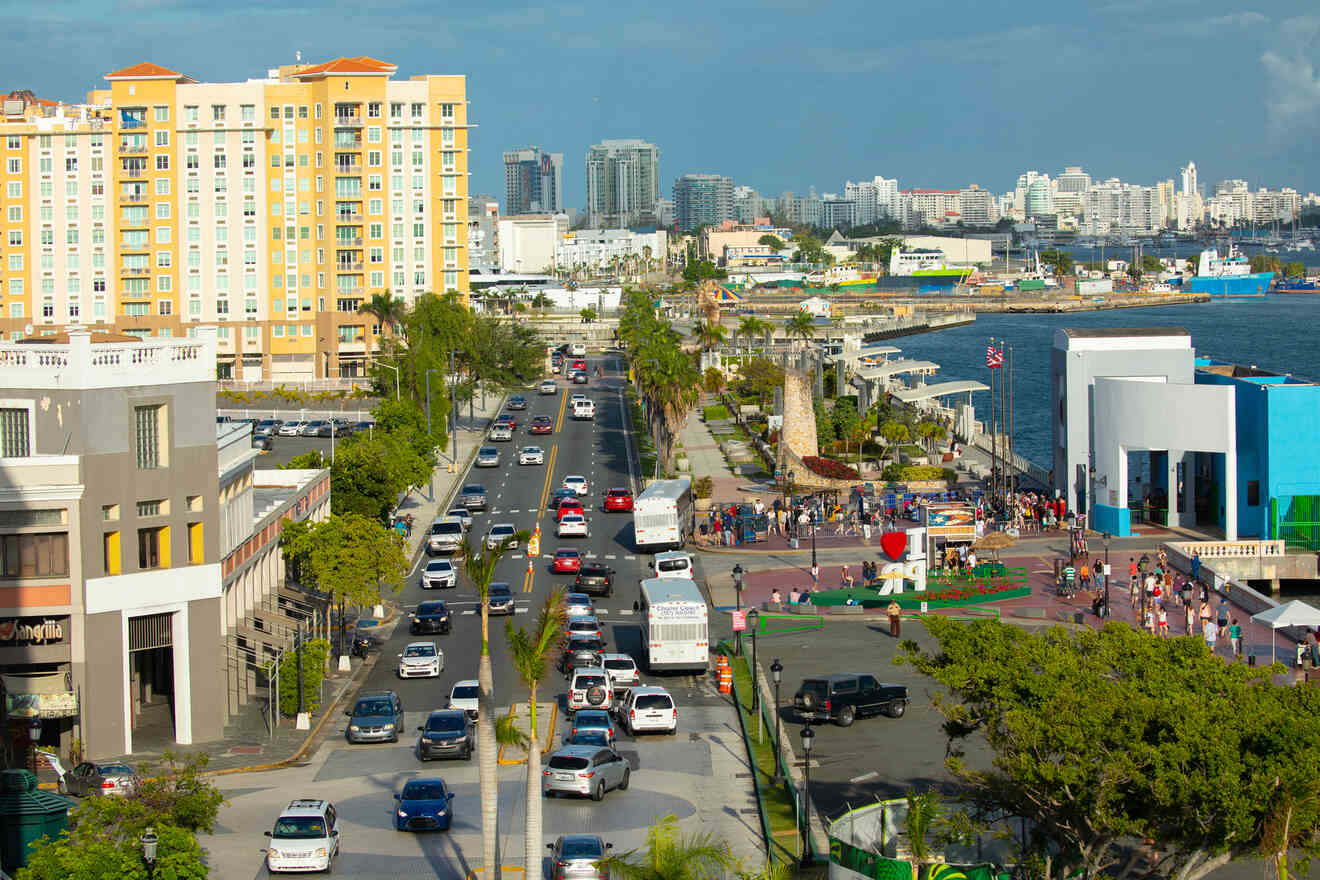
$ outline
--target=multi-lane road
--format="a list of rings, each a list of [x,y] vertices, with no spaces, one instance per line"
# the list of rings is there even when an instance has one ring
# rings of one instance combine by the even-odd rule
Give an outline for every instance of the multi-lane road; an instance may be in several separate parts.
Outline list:
[[[430,710],[443,707],[453,683],[476,677],[481,642],[477,592],[464,574],[454,589],[421,590],[419,574],[428,557],[421,556],[396,600],[406,612],[427,599],[445,599],[454,622],[450,635],[409,636],[406,613],[380,649],[380,655],[361,690],[393,689],[400,695],[407,714],[400,743],[350,745],[342,738],[347,719],[331,719],[336,730],[303,767],[221,778],[230,803],[221,812],[219,833],[203,840],[221,877],[264,876],[262,834],[292,797],[325,797],[335,802],[344,827],[338,870],[356,877],[463,876],[480,861],[480,809],[476,760],[423,763],[415,755],[416,729]],[[615,595],[595,601],[610,650],[639,654],[639,632],[632,607],[649,558],[631,547],[631,514],[603,512],[600,495],[612,486],[638,489],[619,358],[607,355],[592,361],[606,372],[585,387],[561,381],[556,395],[527,392],[528,410],[513,412],[519,422],[512,441],[496,443],[502,454],[499,468],[471,469],[462,482],[484,482],[488,493],[488,509],[474,514],[471,535],[481,537],[492,523],[512,523],[521,530],[541,529],[540,557],[528,560],[525,546],[504,555],[495,577],[512,585],[516,609],[512,618],[492,618],[491,645],[496,707],[507,707],[528,697],[509,664],[504,625],[528,626],[550,590],[572,587],[573,576],[550,573],[550,558],[561,545],[579,549],[586,561],[600,561],[616,569]],[[642,845],[648,824],[672,812],[687,831],[710,831],[730,841],[737,854],[755,863],[759,830],[735,715],[706,676],[643,676],[643,681],[668,687],[679,707],[679,736],[620,737],[619,750],[634,768],[629,790],[609,793],[604,802],[553,799],[544,801],[544,844],[562,833],[593,832],[623,849]],[[392,830],[393,795],[406,779],[421,775],[441,775],[455,792],[453,830],[432,834],[404,834]],[[505,864],[521,865],[525,766],[500,766],[500,850]],[[548,497],[569,474],[585,476],[590,490],[583,500],[591,526],[589,538],[557,539]],[[445,655],[444,671],[438,679],[397,679],[395,657],[410,640],[435,640]],[[587,394],[596,404],[595,420],[573,420],[567,400],[575,391]],[[527,444],[545,449],[544,466],[517,465],[517,451]],[[563,700],[564,678],[553,673],[539,691],[541,700]],[[556,427],[552,435],[529,435],[527,426],[536,415],[550,415]],[[556,719],[555,745],[565,731],[564,712]]]

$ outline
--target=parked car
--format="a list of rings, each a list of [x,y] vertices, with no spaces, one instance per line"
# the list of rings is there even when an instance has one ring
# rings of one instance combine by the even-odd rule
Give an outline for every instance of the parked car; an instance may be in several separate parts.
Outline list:
[[[580,570],[581,564],[581,556],[579,550],[567,548],[561,548],[556,551],[552,563],[552,571],[557,574],[574,573]]]
[[[575,669],[570,680],[566,704],[570,717],[580,710],[588,708],[607,710],[611,707],[613,689],[607,672],[602,667],[582,667]]]
[[[279,419],[263,419],[257,422],[254,427],[254,433],[260,434],[271,435],[275,434],[283,423]]]
[[[274,443],[274,439],[271,434],[255,433],[251,436],[251,448],[258,449],[264,452],[272,450]]]
[[[518,545],[515,525],[511,523],[497,523],[491,525],[484,539],[485,547],[489,550],[494,550],[503,547],[507,550],[517,549]]]
[[[588,481],[583,475],[568,475],[563,478],[562,487],[573,489],[578,496],[584,496],[588,494]]]
[[[400,792],[394,795],[396,806],[395,828],[400,831],[449,830],[452,824],[451,802],[454,796],[453,792],[448,791],[443,780],[439,778],[414,778],[407,781]]]
[[[269,873],[321,871],[330,872],[343,844],[335,806],[329,801],[312,798],[299,798],[290,802],[277,819],[272,830],[264,833],[270,840],[266,853],[266,865]]]
[[[469,719],[476,719],[479,712],[479,684],[477,680],[462,680],[455,683],[451,690],[447,703],[447,708],[462,710]]]
[[[452,562],[446,559],[429,560],[422,572],[420,585],[422,589],[453,588],[457,585],[457,572]]]
[[[595,612],[591,597],[582,592],[568,592],[565,598],[566,615],[570,619],[580,616],[594,616]]]
[[[464,485],[460,492],[459,501],[468,511],[485,510],[487,506],[487,493],[484,485],[475,483]]]
[[[609,490],[605,493],[603,505],[605,512],[632,512],[634,501],[633,495],[630,489],[616,487]]]
[[[561,517],[557,526],[557,536],[562,538],[567,537],[575,537],[590,538],[590,529],[587,521],[581,514],[572,514]]]
[[[490,585],[488,592],[488,615],[494,615],[498,614],[507,615],[515,614],[515,605],[510,585],[505,582],[495,582]]]
[[[535,446],[528,446],[522,448],[519,453],[519,465],[544,465],[544,451],[541,447]]]
[[[507,403],[509,410],[526,410],[528,406],[527,398],[521,394],[511,395]]]
[[[830,720],[843,727],[850,726],[857,717],[880,714],[893,718],[903,717],[909,700],[907,686],[881,683],[870,674],[847,673],[821,676],[805,679],[794,696],[794,707],[798,715],[807,721]]]
[[[546,379],[541,382],[538,389],[540,394],[545,395],[552,395],[556,393],[558,389],[557,384],[554,379]]]
[[[419,734],[418,749],[419,757],[424,761],[431,760],[437,757],[457,757],[467,761],[471,759],[474,739],[471,720],[465,712],[459,708],[431,711],[425,723],[418,727]]]
[[[328,434],[329,423],[323,420],[312,420],[304,423],[300,430],[300,436],[311,437],[319,436],[320,430],[324,427],[327,431],[326,437]]]
[[[279,436],[299,436],[302,429],[307,423],[302,420],[290,420],[282,423],[278,429]]]
[[[397,742],[404,719],[404,713],[400,697],[393,691],[361,692],[353,706],[345,711],[350,720],[345,734],[349,743],[379,742],[384,741]]]
[[[448,635],[451,631],[451,615],[444,601],[424,601],[419,604],[410,621],[410,634],[427,634],[436,633]]]
[[[607,871],[603,871],[597,866],[609,853],[614,844],[603,842],[599,835],[581,834],[572,834],[559,836],[555,842],[547,845],[551,855],[551,880],[609,880]]]
[[[574,582],[576,589],[582,593],[608,597],[612,595],[615,570],[601,563],[584,562],[580,567]]]
[[[475,461],[475,467],[498,467],[500,464],[500,452],[498,448],[491,446],[483,446],[478,449]]]
[[[565,794],[588,796],[597,801],[602,800],[607,791],[615,789],[627,790],[630,779],[630,768],[626,760],[613,749],[596,749],[578,746],[568,746],[558,750],[549,757],[543,776],[543,794],[548,797]]]
[[[353,424],[353,430],[356,432],[371,432],[375,425],[375,422],[371,420],[362,420]]]
[[[629,688],[617,713],[621,722],[630,735],[645,731],[650,732],[655,731],[673,734],[677,731],[677,708],[671,696],[664,688],[643,686],[638,685]]]
[[[529,427],[529,433],[535,435],[547,435],[553,433],[553,420],[547,416],[536,416],[531,421]]]
[[[75,796],[131,796],[137,794],[140,786],[140,779],[133,766],[120,762],[82,762],[66,773],[59,779],[57,786],[60,793]]]
[[[439,677],[444,667],[443,653],[434,642],[413,642],[406,645],[398,656],[399,662],[397,674],[400,679],[418,677]]]
[[[576,736],[582,733],[599,733],[604,735],[610,748],[614,746],[617,732],[609,712],[602,709],[581,709],[573,716],[570,736]]]

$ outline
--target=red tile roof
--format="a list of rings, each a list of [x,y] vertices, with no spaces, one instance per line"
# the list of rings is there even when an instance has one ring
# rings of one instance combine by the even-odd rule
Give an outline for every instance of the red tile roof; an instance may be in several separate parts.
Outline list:
[[[114,79],[145,78],[167,78],[191,80],[191,77],[150,62],[142,62],[105,75],[105,79],[110,80]]]
[[[335,74],[381,74],[388,75],[392,74],[397,70],[397,66],[380,60],[364,56],[343,57],[307,68],[294,74],[297,77],[311,77]]]

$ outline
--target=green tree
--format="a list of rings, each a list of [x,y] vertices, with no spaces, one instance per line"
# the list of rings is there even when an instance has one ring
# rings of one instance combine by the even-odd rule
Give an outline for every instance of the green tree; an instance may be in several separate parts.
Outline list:
[[[825,263],[828,255],[819,239],[815,235],[809,233],[795,234],[794,239],[797,249],[794,255],[794,262],[815,263]]]
[[[823,455],[834,446],[838,439],[833,422],[821,399],[813,399],[813,407],[816,424],[817,444],[821,454]]]
[[[565,594],[563,588],[555,588],[548,594],[531,630],[515,627],[511,618],[505,625],[513,669],[528,690],[529,726],[530,735],[526,744],[526,796],[525,865],[540,864],[542,835],[541,745],[537,723],[537,691],[547,673],[547,658],[557,646],[560,634],[567,621]]]
[[[552,305],[552,300],[542,291],[538,291],[532,298],[530,302],[531,307],[537,310],[540,314],[544,315],[545,309]]]
[[[319,450],[313,450],[294,457],[284,464],[280,465],[278,469],[294,470],[309,469],[320,469],[328,466],[329,462]]]
[[[597,316],[595,309],[589,307],[581,309],[579,313],[582,320],[587,323],[591,323],[595,321]]]
[[[739,324],[734,333],[735,339],[742,338],[750,343],[758,338],[763,337],[774,329],[771,323],[751,315],[741,317]]]
[[[784,242],[775,235],[767,233],[763,235],[758,239],[758,243],[770,247],[773,251],[778,251],[784,248]]]
[[[1278,275],[1282,274],[1282,264],[1278,257],[1265,254],[1258,254],[1250,257],[1249,263],[1252,273],[1272,272]]]
[[[708,367],[703,374],[702,379],[703,389],[709,393],[717,393],[725,387],[725,376],[717,367]]]
[[[1143,254],[1141,258],[1141,267],[1144,272],[1153,273],[1157,273],[1163,270],[1163,264],[1157,256],[1149,254]]]
[[[732,867],[734,860],[727,844],[706,833],[685,836],[680,834],[677,817],[671,814],[664,817],[648,828],[645,847],[620,854],[611,854],[599,863],[601,870],[621,880],[702,880],[722,876],[723,871]]]
[[[1283,272],[1286,277],[1291,278],[1303,278],[1306,274],[1306,264],[1300,261],[1291,261],[1283,266]]]
[[[755,357],[745,360],[740,367],[737,382],[737,388],[741,394],[755,396],[763,409],[772,401],[776,390],[783,387],[784,379],[784,369],[776,362],[764,357]]]
[[[493,697],[493,675],[489,644],[489,591],[499,561],[515,543],[525,543],[529,535],[521,530],[494,548],[487,548],[483,539],[469,537],[464,544],[461,553],[462,564],[478,595],[480,615],[481,643],[478,673],[479,693],[478,697],[477,744],[482,830],[482,863],[491,875],[498,873],[496,866],[496,838],[498,807],[497,763]]]
[[[696,260],[690,259],[681,274],[683,279],[690,282],[698,282],[709,279],[716,279],[721,280],[727,278],[727,272],[708,260]]]
[[[1073,257],[1068,252],[1055,248],[1040,251],[1039,259],[1042,264],[1051,267],[1055,275],[1060,276],[1072,274],[1074,263]]]
[[[383,334],[390,335],[397,333],[406,311],[403,301],[395,298],[388,292],[388,291],[373,294],[371,299],[359,306],[357,313],[373,316],[380,326]]]
[[[703,351],[711,351],[721,346],[727,337],[727,331],[722,324],[703,321],[698,324],[694,330],[694,335]]]
[[[321,684],[325,676],[326,663],[331,651],[331,645],[326,639],[308,639],[303,642],[301,662],[303,691],[306,710],[313,714],[320,708]],[[299,662],[296,650],[288,650],[282,656],[279,663],[278,678],[279,711],[286,716],[293,716],[299,711],[298,692],[298,672]],[[274,660],[267,665],[267,674],[274,674],[274,665]]]
[[[1157,862],[1144,876],[1199,880],[1233,860],[1294,851],[1304,860],[1320,851],[1320,695],[1312,688],[1275,684],[1281,666],[1262,667],[1225,663],[1196,638],[1157,639],[1120,623],[1072,632],[1058,628],[1029,632],[993,621],[965,624],[945,618],[926,618],[925,626],[938,645],[928,652],[912,641],[902,644],[900,659],[945,688],[936,702],[950,739],[948,767],[979,814],[1023,817],[1030,824],[1029,853],[1039,864],[1033,875],[1045,878],[1131,876],[1130,841],[1149,839]],[[970,736],[989,747],[990,764],[967,762],[963,746]]]
[[[798,338],[804,345],[814,338],[816,330],[814,318],[803,309],[786,321],[785,328],[789,338]]]
[[[898,447],[908,442],[910,438],[910,431],[908,425],[894,418],[883,423],[879,429],[879,434],[882,441],[882,448],[881,459],[889,458]]]
[[[355,514],[372,518],[381,523],[386,522],[390,513],[396,506],[402,493],[410,487],[425,485],[434,463],[434,456],[418,454],[415,446],[416,436],[406,440],[404,435],[376,430],[371,438],[359,433],[339,446],[331,470],[332,508],[335,513]]]
[[[858,459],[860,463],[860,439],[863,428],[863,422],[856,406],[856,398],[849,396],[837,398],[831,415],[835,434],[844,445],[844,455],[846,459],[850,447],[855,441],[858,445]]]
[[[1186,258],[1189,274],[1195,276],[1199,270],[1199,266],[1200,254],[1194,254]]]
[[[938,422],[929,420],[922,420],[916,424],[916,433],[928,453],[934,452],[937,444],[947,436],[947,430],[944,425]]]

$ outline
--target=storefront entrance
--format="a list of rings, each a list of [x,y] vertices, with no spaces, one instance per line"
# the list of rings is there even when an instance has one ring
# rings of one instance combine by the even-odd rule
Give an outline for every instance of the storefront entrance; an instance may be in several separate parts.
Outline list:
[[[129,618],[129,676],[131,719],[134,751],[149,751],[175,744],[175,733],[173,612]]]

